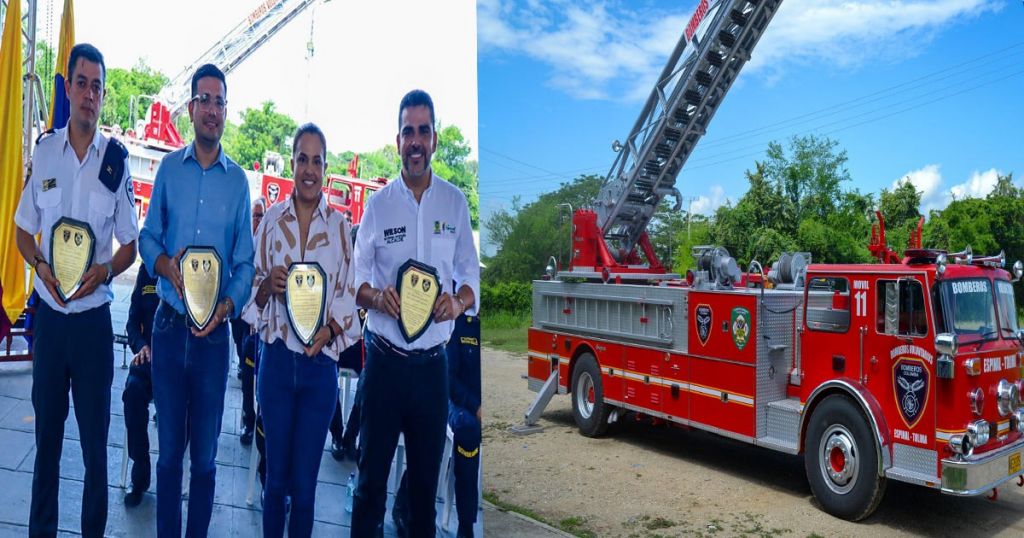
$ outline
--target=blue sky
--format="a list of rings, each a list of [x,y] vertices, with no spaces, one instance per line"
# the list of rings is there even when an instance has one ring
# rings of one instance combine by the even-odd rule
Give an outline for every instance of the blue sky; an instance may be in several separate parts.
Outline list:
[[[786,0],[677,180],[682,196],[695,198],[694,211],[708,214],[726,201],[735,201],[748,189],[744,173],[763,157],[768,142],[810,133],[832,137],[848,152],[852,188],[875,193],[908,176],[923,194],[922,210],[944,207],[952,197],[984,196],[994,184],[996,174],[1013,172],[1017,185],[1024,183],[1024,4],[1017,0]],[[484,217],[497,208],[510,206],[514,194],[528,202],[582,173],[606,174],[613,161],[612,140],[625,139],[655,81],[698,1],[593,1],[481,0],[477,8],[481,207]]]

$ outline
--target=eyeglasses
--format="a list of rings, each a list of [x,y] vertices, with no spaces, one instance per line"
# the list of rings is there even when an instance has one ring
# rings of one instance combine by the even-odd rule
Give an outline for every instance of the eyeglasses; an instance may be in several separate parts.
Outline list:
[[[213,98],[208,92],[203,94],[197,95],[192,97],[191,101],[197,102],[200,107],[204,109],[208,109],[212,108],[219,112],[223,111],[227,105],[227,101],[219,97]]]

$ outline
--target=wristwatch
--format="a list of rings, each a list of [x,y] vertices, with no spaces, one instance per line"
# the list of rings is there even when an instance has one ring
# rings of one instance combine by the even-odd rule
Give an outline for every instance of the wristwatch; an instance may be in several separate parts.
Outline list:
[[[33,265],[32,263],[33,268],[37,273],[38,271],[38,265],[41,263],[48,263],[45,258],[44,258],[39,254],[37,253],[33,259]]]
[[[107,262],[102,265],[106,268],[108,274],[104,284],[108,286],[110,285],[114,277],[113,269],[111,262]]]

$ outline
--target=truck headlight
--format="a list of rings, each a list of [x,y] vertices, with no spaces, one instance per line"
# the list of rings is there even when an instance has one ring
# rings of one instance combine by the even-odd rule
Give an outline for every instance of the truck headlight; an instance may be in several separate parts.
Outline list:
[[[1012,383],[1002,378],[997,385],[997,394],[998,410],[1000,415],[1005,417],[1011,415],[1020,405],[1020,393],[1016,383]]]
[[[982,446],[988,442],[990,435],[990,427],[988,422],[983,420],[976,420],[967,425],[967,435],[970,439],[973,446]]]

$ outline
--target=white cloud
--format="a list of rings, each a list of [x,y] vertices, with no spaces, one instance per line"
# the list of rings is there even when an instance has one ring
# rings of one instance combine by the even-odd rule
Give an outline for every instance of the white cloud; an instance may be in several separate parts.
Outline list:
[[[921,194],[921,211],[926,215],[933,209],[944,209],[953,199],[980,198],[987,196],[994,188],[1002,172],[994,168],[982,172],[974,171],[968,180],[964,182],[947,189],[942,186],[942,177],[939,164],[929,164],[919,169],[908,172],[892,182],[892,189],[897,188],[903,181],[910,181]]]
[[[727,201],[724,188],[719,185],[712,185],[710,188],[710,196],[698,196],[692,203],[692,211],[696,214],[700,214],[708,216],[712,215],[720,206],[724,205]]]
[[[1001,9],[1005,0],[792,0],[787,0],[782,5],[754,54],[749,68],[783,69],[786,64],[812,62],[842,68],[852,68],[869,61],[894,62],[923,51],[924,45],[940,31],[956,22]]]
[[[947,205],[950,199],[949,193],[941,190],[942,177],[939,164],[930,164],[919,169],[910,171],[893,181],[891,189],[896,189],[903,181],[909,181],[921,195],[921,208],[923,213],[927,215],[930,210],[943,208]]]
[[[974,198],[981,198],[986,196],[991,193],[997,182],[998,177],[1003,174],[999,171],[993,168],[983,172],[974,171],[967,182],[957,185],[951,188],[952,195],[955,199]]]
[[[478,29],[481,55],[498,52],[526,55],[550,67],[549,84],[577,98],[643,100],[648,95],[659,72],[697,3],[692,0],[681,10],[628,10],[622,4],[603,1],[567,0],[545,3],[532,0],[480,0],[478,7]],[[809,63],[851,69],[870,61],[894,62],[914,54],[937,33],[958,21],[1001,9],[1007,0],[786,0],[754,53],[750,68],[773,80],[790,66]]]

